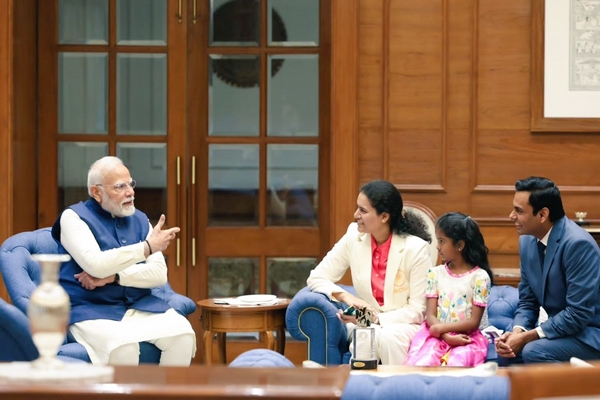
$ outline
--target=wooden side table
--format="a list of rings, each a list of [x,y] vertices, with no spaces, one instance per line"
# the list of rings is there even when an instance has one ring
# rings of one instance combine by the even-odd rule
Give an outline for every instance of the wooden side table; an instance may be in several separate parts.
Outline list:
[[[267,340],[267,348],[284,354],[285,346],[285,316],[287,307],[290,303],[290,299],[278,299],[277,304],[261,306],[240,306],[214,303],[213,299],[207,299],[196,302],[201,311],[201,322],[204,333],[205,361],[207,365],[212,365],[212,341],[215,334],[217,334],[219,360],[222,364],[226,364],[226,333],[237,332],[265,332]],[[277,341],[275,342],[273,331],[277,331]]]

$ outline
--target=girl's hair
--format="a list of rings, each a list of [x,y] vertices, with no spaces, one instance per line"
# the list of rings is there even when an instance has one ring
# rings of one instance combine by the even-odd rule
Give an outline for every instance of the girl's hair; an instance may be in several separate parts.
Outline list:
[[[399,190],[390,182],[383,180],[376,180],[368,183],[363,186],[360,191],[369,199],[371,205],[376,211],[379,216],[385,212],[389,214],[390,218],[389,222],[391,231],[397,234],[402,235],[410,234],[419,237],[431,244],[431,236],[427,229],[426,223],[420,216],[415,213],[408,211],[403,212],[403,202]]]
[[[436,227],[443,232],[445,236],[451,239],[455,244],[462,240],[464,244],[461,254],[464,260],[469,264],[473,266],[478,266],[487,272],[493,286],[493,274],[489,265],[488,258],[488,249],[485,245],[484,239],[477,223],[468,216],[459,212],[450,212],[443,215],[437,220]]]

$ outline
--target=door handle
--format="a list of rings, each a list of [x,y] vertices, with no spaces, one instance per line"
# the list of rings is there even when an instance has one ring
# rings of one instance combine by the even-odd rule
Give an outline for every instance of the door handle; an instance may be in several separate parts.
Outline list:
[[[183,19],[182,10],[182,0],[178,0],[178,14],[176,14],[177,20],[178,18],[178,23],[181,24]]]
[[[196,24],[197,20],[197,0],[193,0],[193,24]]]

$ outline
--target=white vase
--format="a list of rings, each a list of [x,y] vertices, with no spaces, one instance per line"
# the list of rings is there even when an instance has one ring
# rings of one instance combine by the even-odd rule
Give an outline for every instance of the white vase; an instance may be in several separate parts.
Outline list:
[[[42,368],[52,368],[62,364],[56,357],[59,348],[64,343],[70,316],[70,300],[67,293],[58,282],[59,269],[62,262],[70,261],[70,256],[65,254],[38,254],[31,256],[40,264],[42,277],[40,285],[32,292],[27,311],[33,341],[39,351],[39,357],[32,365]]]

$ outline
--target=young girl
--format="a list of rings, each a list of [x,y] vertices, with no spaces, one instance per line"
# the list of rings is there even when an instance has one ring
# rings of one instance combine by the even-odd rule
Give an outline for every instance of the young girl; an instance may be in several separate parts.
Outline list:
[[[412,341],[405,365],[428,366],[474,366],[484,362],[487,355],[488,341],[478,328],[488,300],[493,276],[488,263],[488,251],[477,223],[463,213],[451,212],[440,217],[436,224],[437,249],[444,264],[431,268],[428,273],[426,295],[427,300],[426,319]]]

